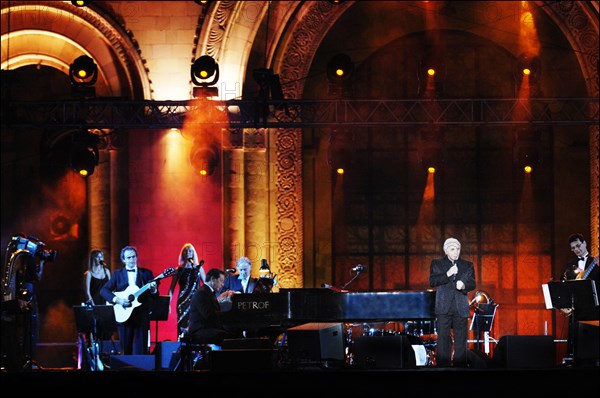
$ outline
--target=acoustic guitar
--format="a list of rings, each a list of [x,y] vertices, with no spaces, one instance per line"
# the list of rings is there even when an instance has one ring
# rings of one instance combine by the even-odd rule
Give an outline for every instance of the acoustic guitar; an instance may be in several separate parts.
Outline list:
[[[151,283],[172,275],[175,273],[175,269],[171,267],[166,269],[158,276],[139,289],[134,285],[129,285],[125,290],[113,293],[119,298],[129,300],[129,305],[125,306],[115,304],[113,307],[114,308],[115,318],[118,323],[124,323],[130,316],[134,309],[142,304],[138,301],[138,297],[151,287]]]

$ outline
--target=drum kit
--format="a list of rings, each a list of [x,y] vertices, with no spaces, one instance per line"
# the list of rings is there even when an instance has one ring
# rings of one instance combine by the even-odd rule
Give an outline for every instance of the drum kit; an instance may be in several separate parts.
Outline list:
[[[346,357],[346,361],[349,365],[353,364],[354,351],[353,350],[356,337],[406,336],[414,351],[417,366],[435,366],[435,350],[437,342],[437,336],[435,320],[420,320],[418,321],[394,321],[374,323],[349,323],[345,324]]]

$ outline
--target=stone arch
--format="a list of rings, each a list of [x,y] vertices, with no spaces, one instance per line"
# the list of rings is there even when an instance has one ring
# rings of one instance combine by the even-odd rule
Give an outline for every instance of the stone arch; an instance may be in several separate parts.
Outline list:
[[[9,69],[30,64],[41,64],[56,68],[68,74],[68,67],[75,58],[83,53],[92,57],[97,62],[99,70],[99,78],[96,84],[97,96],[116,96],[132,99],[142,99],[151,98],[152,93],[150,80],[142,58],[135,41],[114,18],[109,10],[91,6],[79,8],[63,1],[39,2],[15,1],[2,8],[2,36],[3,46],[7,50],[2,52],[2,69]]]
[[[283,287],[302,285],[302,179],[301,175],[302,167],[301,130],[280,129],[274,132],[269,150],[275,160],[275,176],[272,186],[276,211],[274,223],[276,240],[279,247],[277,261]],[[302,77],[307,75],[317,49],[330,27],[355,2],[344,2],[336,7],[329,2],[304,2],[295,9],[290,8],[281,20],[286,22],[285,31],[278,32],[277,41],[269,44],[273,52],[268,54],[269,66],[281,76],[281,81],[294,82],[284,88],[285,98],[297,99],[302,97],[304,82]],[[588,2],[537,2],[541,9],[551,17],[572,44],[574,50],[578,53],[582,70],[588,85],[589,97],[598,97],[598,27]],[[247,60],[247,55],[262,19],[239,25],[242,30],[250,30],[251,34],[242,35],[234,29],[227,28],[238,23],[242,14],[239,9],[233,13],[230,2],[220,2],[215,5],[213,26],[219,29],[203,29],[203,37],[208,50],[234,48],[234,42],[240,43],[237,61]],[[593,126],[590,133],[591,169],[591,240],[593,247],[598,247],[600,218],[599,209],[599,141],[598,126]],[[598,107],[590,111],[594,117],[598,117]],[[239,71],[239,78],[246,75],[243,66]],[[262,2],[264,16],[266,2]],[[238,65],[247,65],[244,61]]]

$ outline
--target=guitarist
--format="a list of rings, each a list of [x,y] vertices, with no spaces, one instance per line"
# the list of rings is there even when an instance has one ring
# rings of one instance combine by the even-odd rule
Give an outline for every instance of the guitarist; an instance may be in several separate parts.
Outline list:
[[[143,355],[148,353],[148,334],[150,327],[150,318],[149,313],[151,301],[158,292],[158,285],[151,270],[138,267],[137,262],[138,256],[137,249],[132,246],[126,246],[121,251],[120,257],[124,267],[115,271],[111,279],[101,288],[101,296],[110,303],[128,309],[132,304],[128,298],[121,297],[120,293],[126,290],[131,286],[135,288],[130,290],[138,290],[149,283],[149,288],[136,299],[142,304],[134,309],[124,322],[118,323],[118,328],[122,349],[124,355]]]
[[[587,242],[581,233],[576,233],[569,236],[568,242],[571,250],[575,256],[568,263],[561,279],[563,280],[590,279],[595,281],[596,289],[600,289],[600,268],[598,265],[599,257],[593,258],[587,250]],[[575,346],[579,328],[583,327],[579,321],[585,320],[586,321],[600,319],[600,307],[585,307],[581,308],[577,308],[575,315],[577,319],[573,319],[572,313],[572,309],[562,309],[563,313],[569,317],[569,337],[567,343],[569,356],[574,356]]]

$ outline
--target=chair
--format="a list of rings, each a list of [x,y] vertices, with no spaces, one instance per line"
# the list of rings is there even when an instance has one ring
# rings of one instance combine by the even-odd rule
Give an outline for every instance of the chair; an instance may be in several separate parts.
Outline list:
[[[179,340],[180,341],[179,352],[179,361],[175,368],[175,371],[189,371],[203,368],[208,370],[210,352],[213,350],[213,345],[207,341],[199,339],[195,339],[187,335],[182,335]]]

